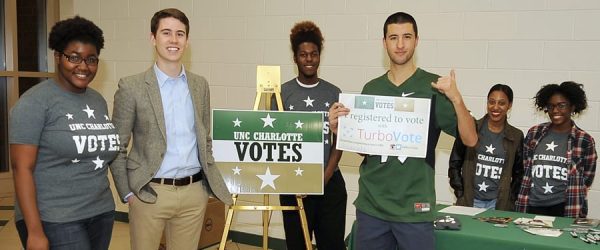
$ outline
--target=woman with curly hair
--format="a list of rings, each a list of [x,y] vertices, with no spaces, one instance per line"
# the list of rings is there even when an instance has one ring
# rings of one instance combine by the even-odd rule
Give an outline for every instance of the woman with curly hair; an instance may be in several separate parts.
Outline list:
[[[340,89],[334,85],[318,77],[318,69],[324,40],[320,30],[313,22],[305,21],[296,24],[291,30],[290,39],[293,58],[298,70],[298,76],[282,85],[280,90],[285,111],[303,111],[322,112],[324,116],[324,195],[310,195],[302,199],[307,217],[309,233],[315,235],[317,248],[322,249],[345,249],[344,239],[345,225],[345,214],[347,195],[344,180],[338,165],[343,152],[336,149],[335,138],[329,133],[328,110],[330,105],[338,101]],[[287,249],[306,249],[303,238],[302,229],[297,211],[283,211],[283,218]],[[280,195],[280,204],[287,206],[297,206],[296,197],[291,195]]]
[[[478,141],[476,147],[466,147],[459,138],[456,139],[450,156],[448,173],[450,180],[450,184],[453,189],[457,199],[457,205],[510,211],[514,210],[514,203],[518,193],[522,176],[522,154],[523,132],[507,122],[507,114],[512,107],[513,99],[513,91],[509,86],[502,84],[495,84],[489,91],[487,97],[487,114],[477,121]]]
[[[27,249],[108,249],[112,232],[115,206],[109,186],[107,175],[107,165],[117,154],[119,140],[115,128],[109,118],[105,99],[97,92],[89,87],[97,72],[100,52],[104,45],[103,33],[93,22],[77,16],[59,22],[54,25],[49,36],[49,46],[53,50],[56,69],[55,77],[41,82],[23,94],[11,112],[9,137],[11,162],[13,170],[16,198],[15,216],[16,226],[23,246]]]
[[[516,211],[545,215],[581,218],[585,218],[588,212],[587,201],[587,193],[592,184],[595,173],[597,156],[593,137],[577,126],[572,119],[572,115],[577,115],[587,108],[587,100],[583,85],[573,82],[564,82],[559,85],[555,84],[545,85],[538,91],[534,99],[536,108],[548,114],[550,122],[540,124],[530,128],[525,139],[523,152],[524,164],[524,175],[516,204]]]

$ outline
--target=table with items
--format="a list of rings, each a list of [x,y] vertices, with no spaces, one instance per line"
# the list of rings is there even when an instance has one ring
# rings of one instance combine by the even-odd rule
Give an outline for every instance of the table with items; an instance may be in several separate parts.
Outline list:
[[[438,212],[438,216],[450,216],[459,220],[461,224],[461,230],[436,230],[436,249],[440,250],[469,249],[501,250],[511,249],[528,250],[571,249],[575,250],[594,249],[600,249],[598,241],[594,242],[599,232],[597,227],[592,227],[592,230],[582,227],[575,227],[573,218],[556,217],[552,223],[552,229],[559,229],[560,236],[556,237],[536,235],[525,231],[523,226],[516,225],[514,221],[525,221],[530,223],[529,229],[543,230],[540,224],[533,220],[523,220],[526,219],[533,219],[537,215],[513,212],[492,210],[487,210],[474,216],[442,213]],[[446,207],[442,205],[437,206],[438,211]],[[578,237],[573,237],[575,233]]]
[[[600,250],[600,230],[596,224],[592,226],[576,223],[573,218],[555,217],[553,221],[537,220],[536,215],[505,211],[487,210],[473,216],[453,213],[445,213],[438,211],[447,207],[447,205],[436,205],[437,217],[435,224],[436,250],[454,250],[458,249],[465,250],[512,250],[550,250],[554,249],[567,250],[580,250],[593,249]],[[348,237],[348,249],[354,249],[352,232]],[[356,225],[352,226],[352,231],[356,230]],[[560,235],[556,237],[542,235],[553,235]],[[598,222],[598,220],[587,220],[592,221]]]

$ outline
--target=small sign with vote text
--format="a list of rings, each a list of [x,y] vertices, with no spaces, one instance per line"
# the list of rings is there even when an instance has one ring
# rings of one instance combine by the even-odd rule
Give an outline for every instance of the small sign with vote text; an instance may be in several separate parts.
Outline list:
[[[422,158],[426,156],[427,149],[430,106],[431,99],[402,97],[347,94],[340,94],[339,101],[351,110],[349,114],[339,118],[337,141],[337,149],[349,151],[372,155],[399,156]]]

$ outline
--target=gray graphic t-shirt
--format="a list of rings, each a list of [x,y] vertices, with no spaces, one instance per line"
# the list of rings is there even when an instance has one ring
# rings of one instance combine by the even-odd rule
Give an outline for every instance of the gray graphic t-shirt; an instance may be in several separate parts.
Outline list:
[[[529,197],[529,202],[531,206],[550,206],[565,202],[566,198],[565,193],[567,186],[567,181],[568,171],[566,153],[567,149],[568,133],[558,133],[550,131],[539,143],[534,152],[532,170],[532,185]]]
[[[480,137],[480,142],[476,151],[476,170],[474,180],[475,198],[481,200],[492,200],[497,198],[499,182],[505,161],[506,153],[502,143],[504,135],[503,132],[499,133],[494,133],[489,130],[486,120],[484,123],[479,135]]]
[[[295,78],[282,85],[281,93],[284,111],[305,111],[322,112],[324,115],[324,125],[323,129],[324,141],[324,167],[326,167],[328,163],[331,148],[330,133],[328,118],[328,110],[332,104],[338,101],[341,90],[334,85],[322,79],[315,85],[301,85]],[[276,108],[276,103],[273,103],[275,110]]]
[[[68,222],[91,217],[114,209],[115,207],[107,176],[108,165],[118,153],[119,137],[108,115],[106,101],[98,92],[89,88],[83,93],[77,94],[61,89],[54,80],[48,80],[38,84],[23,94],[11,112],[10,120],[9,143],[36,145],[38,149],[34,175],[38,206],[41,219],[48,222]],[[15,214],[17,220],[23,219],[17,202]]]

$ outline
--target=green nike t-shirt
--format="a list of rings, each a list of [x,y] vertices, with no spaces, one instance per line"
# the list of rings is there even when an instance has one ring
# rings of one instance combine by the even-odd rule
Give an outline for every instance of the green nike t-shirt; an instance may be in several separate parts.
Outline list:
[[[382,162],[382,157],[375,155],[366,156],[361,164],[359,183],[359,194],[354,203],[357,209],[372,216],[385,220],[399,222],[425,222],[434,220],[436,199],[435,190],[435,149],[441,131],[456,137],[457,121],[456,114],[452,104],[447,97],[431,87],[431,82],[436,82],[439,76],[425,71],[419,68],[412,76],[399,86],[394,85],[387,77],[387,73],[368,82],[362,90],[362,94],[373,95],[406,97],[431,99],[431,106],[427,151],[426,158],[407,158],[403,163],[396,157],[388,157],[387,162]]]

